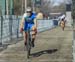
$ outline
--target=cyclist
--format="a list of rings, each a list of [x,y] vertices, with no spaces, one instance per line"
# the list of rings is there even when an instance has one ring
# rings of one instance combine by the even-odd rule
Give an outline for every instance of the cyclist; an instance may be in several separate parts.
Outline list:
[[[62,18],[60,22],[60,25],[63,31],[64,31],[66,21],[65,18]]]
[[[24,40],[25,47],[27,44],[27,31],[29,26],[30,28],[29,29],[33,31],[32,34],[32,40],[31,44],[32,42],[32,47],[34,47],[34,43],[37,31],[37,25],[36,18],[36,14],[34,13],[33,12],[31,8],[29,7],[28,7],[25,14],[23,16],[21,22],[20,28],[20,32],[23,32]]]
[[[60,25],[62,29],[63,31],[65,27],[65,22],[63,18],[60,23]]]

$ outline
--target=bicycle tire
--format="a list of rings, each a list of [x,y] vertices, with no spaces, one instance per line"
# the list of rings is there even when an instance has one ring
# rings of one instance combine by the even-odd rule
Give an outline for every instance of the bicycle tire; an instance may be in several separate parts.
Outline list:
[[[29,59],[30,54],[30,50],[28,50],[27,53],[27,58]]]
[[[30,31],[28,31],[27,40],[27,58],[29,59],[30,54],[31,50],[31,42],[30,44],[31,40],[30,35]]]

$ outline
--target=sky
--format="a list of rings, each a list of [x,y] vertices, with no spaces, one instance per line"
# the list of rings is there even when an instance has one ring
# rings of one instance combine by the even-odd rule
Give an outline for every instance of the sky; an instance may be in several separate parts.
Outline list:
[[[61,3],[65,1],[63,0],[51,0],[51,1],[54,7],[55,6],[57,5],[57,6],[61,4]]]
[[[60,3],[64,1],[65,0],[51,0],[57,3]]]
[[[54,7],[55,6],[57,5],[57,6],[64,2],[65,3],[69,4],[70,2],[71,4],[71,0],[51,0],[51,1]]]

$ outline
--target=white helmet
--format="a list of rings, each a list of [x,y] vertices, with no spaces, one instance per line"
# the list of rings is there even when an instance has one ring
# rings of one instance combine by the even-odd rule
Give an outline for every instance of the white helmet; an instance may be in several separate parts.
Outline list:
[[[25,10],[28,12],[28,11],[31,12],[29,11],[33,12],[32,11],[31,7],[29,7]]]

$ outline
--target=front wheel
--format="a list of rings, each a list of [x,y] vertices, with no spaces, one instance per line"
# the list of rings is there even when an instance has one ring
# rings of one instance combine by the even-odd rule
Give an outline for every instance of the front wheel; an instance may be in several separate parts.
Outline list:
[[[29,59],[30,54],[31,50],[31,41],[30,32],[28,32],[27,39],[27,58]]]
[[[29,60],[30,52],[30,48],[27,52],[27,57]]]

